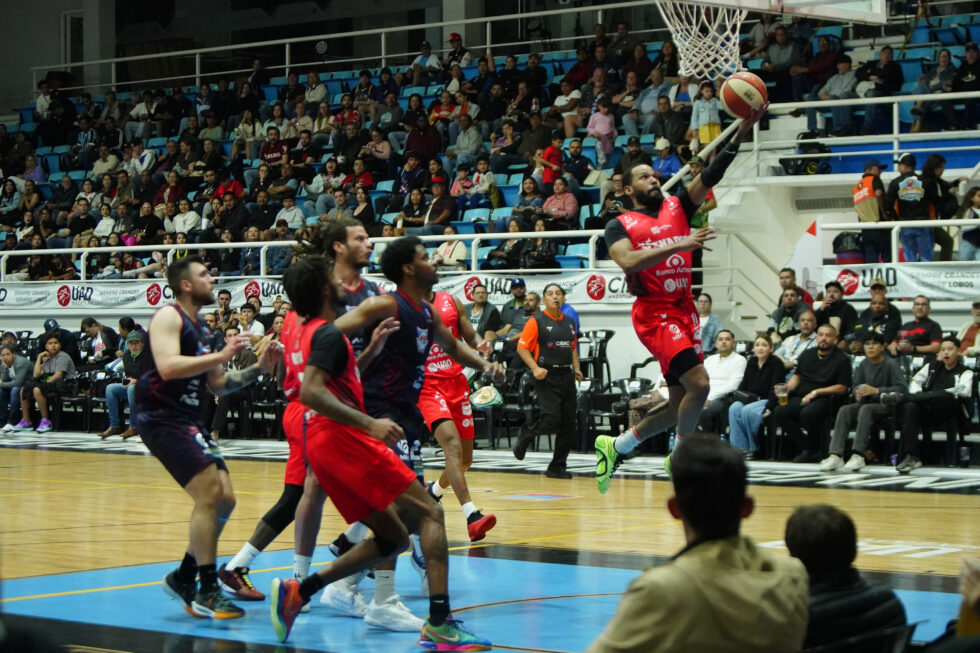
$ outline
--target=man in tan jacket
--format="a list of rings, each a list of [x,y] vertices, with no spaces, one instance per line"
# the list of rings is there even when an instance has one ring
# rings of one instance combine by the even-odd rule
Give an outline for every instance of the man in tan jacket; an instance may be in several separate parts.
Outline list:
[[[739,534],[740,522],[751,514],[755,503],[746,494],[746,466],[740,453],[718,438],[693,437],[676,448],[671,459],[675,494],[666,501],[670,514],[683,522],[687,546],[666,565],[649,569],[631,583],[614,616],[601,635],[587,648],[587,653],[634,653],[675,652],[721,653],[800,652],[806,632],[808,609],[808,578],[804,566],[796,559],[774,556],[759,549],[748,537]]]

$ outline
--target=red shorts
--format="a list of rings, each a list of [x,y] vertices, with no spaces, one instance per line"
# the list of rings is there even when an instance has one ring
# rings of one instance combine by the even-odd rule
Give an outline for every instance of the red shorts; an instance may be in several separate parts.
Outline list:
[[[678,303],[659,301],[641,297],[633,304],[632,315],[633,322],[638,338],[660,364],[662,372],[666,374],[673,358],[682,351],[691,348],[703,361],[701,341],[695,335],[700,320],[693,299],[686,299]]]
[[[450,418],[455,424],[461,439],[470,440],[475,438],[473,411],[469,398],[470,392],[466,378],[461,374],[449,379],[426,377],[419,397],[418,406],[427,426],[434,433],[434,426],[437,421]]]
[[[306,450],[303,432],[303,415],[306,409],[299,401],[290,401],[285,408],[283,418],[283,428],[289,447],[289,453],[285,470],[285,484],[303,486],[306,475]]]
[[[417,479],[416,474],[387,446],[363,432],[341,424],[319,420],[306,424],[307,459],[322,488],[346,521],[352,523],[365,519],[375,511],[384,510]]]

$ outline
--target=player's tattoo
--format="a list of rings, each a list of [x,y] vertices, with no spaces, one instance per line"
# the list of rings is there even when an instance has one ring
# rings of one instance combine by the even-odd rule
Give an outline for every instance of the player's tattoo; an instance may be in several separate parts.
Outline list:
[[[257,380],[262,373],[261,368],[257,365],[253,365],[240,370],[233,370],[226,372],[224,377],[225,381],[223,387],[216,393],[220,396],[224,396],[249,385]]]

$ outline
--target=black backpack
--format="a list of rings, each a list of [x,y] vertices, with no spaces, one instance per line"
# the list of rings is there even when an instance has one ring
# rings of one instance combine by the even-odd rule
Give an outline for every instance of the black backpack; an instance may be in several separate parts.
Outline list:
[[[831,173],[831,166],[829,162],[829,157],[810,157],[806,158],[781,158],[779,162],[787,175],[804,175],[827,174]],[[802,141],[798,146],[798,154],[831,154],[830,148],[823,144],[814,140],[818,137],[815,132],[808,131],[797,134],[797,140]]]

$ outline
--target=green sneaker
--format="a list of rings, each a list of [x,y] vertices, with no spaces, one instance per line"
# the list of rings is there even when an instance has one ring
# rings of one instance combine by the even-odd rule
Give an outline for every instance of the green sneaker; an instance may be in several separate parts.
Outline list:
[[[426,619],[421,630],[419,645],[423,648],[434,651],[486,651],[492,649],[492,643],[488,640],[479,637],[462,628],[462,622],[449,618],[440,626],[434,626]]]
[[[615,449],[615,438],[608,436],[598,436],[595,441],[595,449],[597,458],[596,471],[596,476],[599,492],[605,494],[608,490],[612,475],[619,466],[620,458],[619,454]]]
[[[669,453],[665,458],[663,463],[663,467],[668,476],[668,478],[672,480],[671,466],[670,462],[671,454]]]

